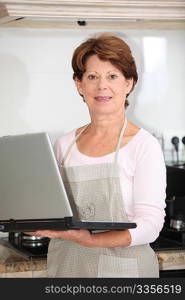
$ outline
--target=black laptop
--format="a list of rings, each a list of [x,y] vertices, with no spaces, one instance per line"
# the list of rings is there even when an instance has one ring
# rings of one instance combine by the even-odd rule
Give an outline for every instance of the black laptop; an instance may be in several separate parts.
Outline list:
[[[39,133],[34,133],[19,135],[5,136],[0,138],[0,231],[7,232],[19,232],[41,230],[61,230],[74,229],[103,230],[121,230],[135,228],[136,224],[131,222],[125,223],[121,222],[89,221],[80,220],[75,207],[75,203],[71,204],[68,199],[50,139],[48,133],[43,132]]]

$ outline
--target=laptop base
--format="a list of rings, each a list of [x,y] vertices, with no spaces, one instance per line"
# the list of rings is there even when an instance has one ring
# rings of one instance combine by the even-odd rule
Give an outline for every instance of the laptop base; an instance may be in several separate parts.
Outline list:
[[[16,220],[12,219],[3,221],[0,221],[0,231],[5,232],[26,232],[24,231],[30,232],[38,230],[60,230],[81,229],[86,229],[91,231],[94,230],[123,230],[137,227],[135,223],[112,222],[86,221],[74,220],[74,218],[72,217],[64,217],[66,218],[58,219],[46,219],[24,220]]]

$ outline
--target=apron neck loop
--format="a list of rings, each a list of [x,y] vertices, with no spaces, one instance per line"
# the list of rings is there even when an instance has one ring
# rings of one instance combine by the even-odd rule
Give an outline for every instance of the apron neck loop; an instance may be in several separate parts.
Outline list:
[[[125,118],[123,126],[121,129],[116,148],[114,159],[114,164],[116,164],[117,163],[117,159],[118,155],[122,140],[125,130],[127,126],[127,120],[125,115]],[[61,165],[64,165],[65,162],[71,150],[71,149],[77,140],[80,136],[90,124],[86,125],[75,137],[75,138],[70,145],[67,150],[62,161]]]

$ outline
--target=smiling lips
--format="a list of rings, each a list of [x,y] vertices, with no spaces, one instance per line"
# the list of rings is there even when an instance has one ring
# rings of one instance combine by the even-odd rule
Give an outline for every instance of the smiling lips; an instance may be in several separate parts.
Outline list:
[[[107,102],[111,100],[112,98],[113,97],[103,96],[97,96],[99,97],[95,97],[95,100],[98,102]]]

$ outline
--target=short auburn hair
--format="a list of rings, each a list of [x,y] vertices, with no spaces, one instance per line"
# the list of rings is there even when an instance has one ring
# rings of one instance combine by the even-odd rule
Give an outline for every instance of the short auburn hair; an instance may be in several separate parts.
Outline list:
[[[73,79],[77,79],[81,80],[86,69],[86,63],[88,58],[93,55],[97,55],[100,59],[106,61],[110,61],[116,68],[120,70],[126,79],[133,79],[133,84],[132,88],[130,92],[134,89],[135,84],[136,84],[138,79],[138,75],[136,66],[135,61],[130,48],[125,41],[118,37],[110,33],[104,33],[93,37],[88,39],[76,48],[73,54],[72,61],[73,75]],[[127,107],[129,104],[127,98],[124,106]],[[126,95],[128,97],[130,93]]]

